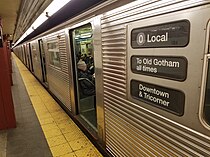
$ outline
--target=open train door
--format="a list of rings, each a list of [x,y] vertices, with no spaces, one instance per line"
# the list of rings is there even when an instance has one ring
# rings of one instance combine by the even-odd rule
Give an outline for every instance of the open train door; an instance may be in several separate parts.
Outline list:
[[[86,124],[91,127],[87,127],[87,128],[91,128],[91,131],[96,132],[97,130],[97,125],[96,104],[95,82],[94,63],[93,43],[92,34],[92,28],[90,23],[69,31],[71,44],[72,56],[71,55],[73,66],[72,71],[74,75],[73,76],[75,91],[74,91],[76,106],[77,115],[78,119],[82,121],[83,124]]]

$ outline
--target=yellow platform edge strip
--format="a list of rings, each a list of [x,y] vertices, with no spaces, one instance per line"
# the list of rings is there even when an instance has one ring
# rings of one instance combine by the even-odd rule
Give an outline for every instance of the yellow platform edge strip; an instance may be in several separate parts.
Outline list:
[[[21,61],[13,54],[12,56],[16,63],[21,75],[29,96],[41,126],[50,149],[52,153],[53,157],[103,157],[99,152],[89,140],[71,119],[63,110],[45,89],[36,79],[29,71]]]

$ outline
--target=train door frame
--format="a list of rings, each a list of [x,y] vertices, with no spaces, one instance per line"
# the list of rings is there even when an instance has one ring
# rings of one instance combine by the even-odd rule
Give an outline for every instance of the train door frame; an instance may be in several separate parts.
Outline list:
[[[27,44],[25,44],[24,47],[26,53],[27,61],[27,66],[30,71],[31,71],[31,67],[30,58],[29,50],[27,48]]]
[[[44,49],[44,46],[43,39],[39,39],[38,42],[40,57],[41,64],[42,74],[42,80],[45,85],[48,86],[47,72],[46,63],[46,57]]]
[[[28,60],[29,62],[28,57],[28,51],[26,50],[26,46],[27,45],[23,44],[23,49],[25,56],[25,64],[28,69],[30,69],[29,67],[29,63]]]
[[[206,92],[207,88],[208,76],[208,72],[210,68],[210,21],[209,19],[207,26],[206,40],[205,47],[204,59],[203,72],[202,77],[201,94],[200,98],[199,113],[199,117],[200,121],[206,129],[210,130],[210,125],[207,121],[205,117],[205,111],[204,111],[206,106],[205,105],[206,97],[207,93]]]
[[[26,53],[24,47],[24,45],[21,46],[21,47],[23,54],[23,62],[26,66],[27,64]]]
[[[20,46],[19,49],[20,54],[20,58],[22,61],[23,62],[24,58],[23,60],[24,56],[23,58],[24,54],[23,56],[22,46]]]
[[[84,116],[82,111],[83,111],[81,103],[82,103],[82,98],[80,98],[79,88],[79,84],[78,82],[79,80],[78,75],[77,62],[78,60],[76,55],[75,46],[75,39],[73,39],[73,32],[80,29],[85,28],[89,26],[91,27],[91,33],[93,34],[93,27],[91,22],[86,22],[88,23],[83,23],[83,24],[77,27],[70,29],[68,32],[69,39],[71,52],[70,57],[70,62],[72,62],[72,71],[73,75],[71,76],[72,78],[72,84],[74,87],[74,94],[73,98],[75,101],[75,111],[76,117],[81,123],[89,125],[89,126],[86,127],[95,135],[97,134],[97,118],[96,101],[96,96],[90,97],[92,98],[91,103],[94,102],[94,107],[95,117],[94,115],[95,121],[93,125],[93,121],[88,121]],[[94,49],[93,45],[92,43],[92,47],[89,49]],[[93,40],[92,35],[91,37],[91,43]],[[92,50],[92,54],[94,57],[94,53]]]
[[[31,69],[30,69],[32,73],[34,72],[33,65],[32,56],[31,47],[31,43],[28,43],[28,47],[29,57],[30,58],[29,61],[31,65]]]

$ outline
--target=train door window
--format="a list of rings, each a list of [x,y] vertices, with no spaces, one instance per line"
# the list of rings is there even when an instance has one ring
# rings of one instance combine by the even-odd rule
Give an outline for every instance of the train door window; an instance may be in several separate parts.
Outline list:
[[[40,57],[42,70],[43,81],[46,85],[47,83],[47,78],[46,63],[45,55],[43,41],[41,38],[39,41],[38,39],[40,53]]]
[[[78,113],[81,118],[87,123],[95,129],[97,128],[96,112],[95,89],[94,59],[93,48],[92,29],[91,24],[88,24],[70,31],[70,35],[72,40],[73,60],[74,58],[75,74],[76,74],[74,80],[75,80],[75,84],[77,87],[75,92],[76,92]]]
[[[38,59],[35,45],[33,43],[32,45],[32,49],[33,59],[36,61],[38,61]]]
[[[53,42],[48,42],[47,45],[49,55],[49,59],[50,65],[53,65],[54,67],[61,68],[60,57],[60,55],[58,43],[59,42],[55,41]]]
[[[206,83],[206,89],[205,93],[204,108],[203,112],[204,114],[204,118],[207,124],[210,125],[210,40],[209,42],[208,49],[207,60],[207,64],[208,68],[207,69],[207,73],[206,78],[207,76],[206,80],[207,78]]]

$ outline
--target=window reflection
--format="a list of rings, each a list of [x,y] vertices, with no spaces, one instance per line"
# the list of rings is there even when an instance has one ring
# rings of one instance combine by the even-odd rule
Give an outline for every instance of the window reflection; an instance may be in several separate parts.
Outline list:
[[[37,55],[36,48],[33,44],[32,46],[32,52],[34,60],[38,61],[38,56]]]
[[[60,68],[61,67],[60,58],[60,54],[59,49],[58,42],[50,42],[52,43],[48,43],[47,46],[49,54],[49,61],[51,65],[55,66]]]

